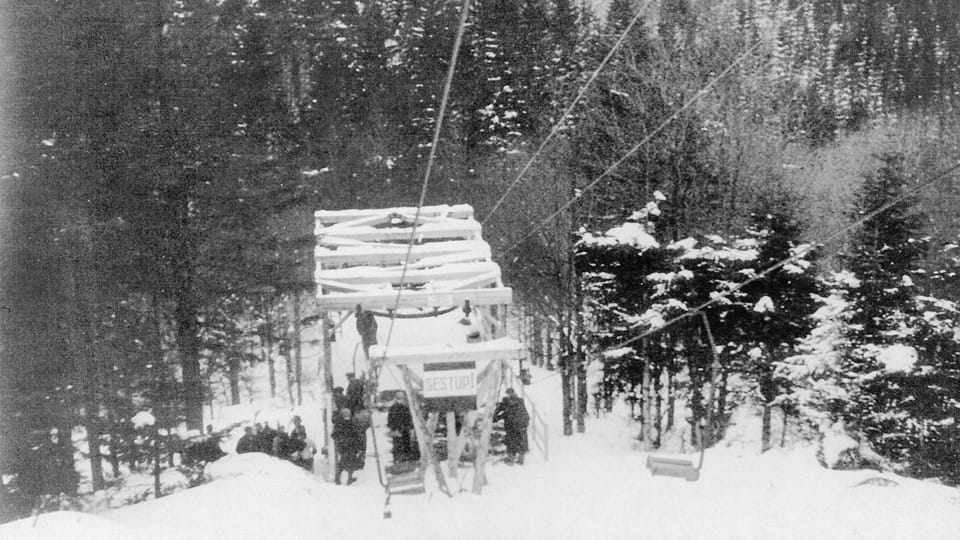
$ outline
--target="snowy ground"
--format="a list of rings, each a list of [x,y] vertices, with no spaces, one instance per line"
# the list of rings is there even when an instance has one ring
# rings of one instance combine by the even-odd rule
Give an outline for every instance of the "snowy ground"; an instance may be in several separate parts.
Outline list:
[[[292,465],[260,454],[231,455],[208,467],[212,482],[156,500],[96,514],[57,512],[0,526],[0,538],[129,539],[254,539],[345,538],[368,539],[603,539],[607,538],[728,539],[960,539],[960,490],[871,471],[839,472],[820,468],[809,446],[760,455],[750,433],[760,434],[750,415],[744,415],[728,441],[707,452],[699,482],[651,476],[645,467],[646,454],[639,450],[633,437],[638,430],[619,406],[603,418],[589,418],[586,434],[560,436],[560,377],[554,372],[534,369],[534,382],[526,389],[551,428],[549,461],[532,451],[525,466],[492,465],[482,495],[470,494],[469,469],[463,469],[458,479],[451,478],[452,499],[433,489],[422,495],[394,496],[390,520],[383,517],[384,492],[377,479],[375,459],[370,457],[356,484],[339,487]],[[313,405],[278,410],[258,403],[223,411],[219,420],[225,423],[258,411],[278,417],[295,412],[302,415],[310,433],[319,433],[320,415]],[[347,331],[335,351],[337,383],[347,362],[352,364],[352,338]],[[437,331],[421,323],[419,329],[407,331],[407,339],[416,340],[420,332]],[[894,481],[896,485],[858,484],[877,476]]]

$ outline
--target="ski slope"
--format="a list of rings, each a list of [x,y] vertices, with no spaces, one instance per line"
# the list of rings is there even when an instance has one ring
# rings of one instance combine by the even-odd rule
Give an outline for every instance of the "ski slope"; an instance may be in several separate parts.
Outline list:
[[[699,482],[650,476],[635,438],[638,429],[621,403],[601,418],[588,417],[585,433],[562,437],[560,410],[560,378],[557,372],[533,368],[533,383],[525,388],[551,428],[549,461],[532,451],[523,467],[496,463],[486,468],[489,482],[481,495],[470,494],[469,467],[449,483],[455,493],[451,499],[434,489],[420,495],[393,496],[391,520],[383,517],[384,492],[377,479],[374,459],[370,457],[356,484],[339,487],[283,461],[259,454],[231,455],[207,467],[211,482],[163,498],[96,514],[57,512],[0,526],[0,538],[75,539],[343,539],[571,539],[642,538],[671,539],[953,539],[960,538],[960,490],[873,471],[830,471],[818,465],[812,446],[759,454],[759,420],[749,413],[739,414],[725,441],[707,452]],[[461,340],[457,313],[435,320],[398,321],[406,326],[391,338],[391,343],[415,344],[428,337]],[[296,408],[278,408],[266,401],[232,409],[234,416],[259,410],[262,417],[301,414],[310,434],[318,434],[322,422],[315,402]],[[336,383],[352,368],[353,324],[345,324],[334,349]],[[383,345],[388,328],[381,322],[380,340]],[[230,422],[230,409],[218,421]],[[860,483],[878,477],[891,481]],[[223,449],[232,450],[234,441],[226,441]],[[382,430],[378,439],[384,450]]]

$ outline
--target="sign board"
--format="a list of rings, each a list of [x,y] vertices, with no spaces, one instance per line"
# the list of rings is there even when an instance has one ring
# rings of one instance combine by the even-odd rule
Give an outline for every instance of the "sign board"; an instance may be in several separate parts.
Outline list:
[[[447,362],[424,364],[422,377],[423,385],[424,409],[431,411],[443,412],[450,411],[462,411],[475,410],[477,406],[477,384],[476,363],[472,361],[460,362]]]

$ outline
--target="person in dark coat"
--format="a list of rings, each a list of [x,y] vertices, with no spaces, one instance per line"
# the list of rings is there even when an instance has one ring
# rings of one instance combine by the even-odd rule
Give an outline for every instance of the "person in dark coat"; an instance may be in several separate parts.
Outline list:
[[[299,415],[295,415],[292,419],[293,426],[291,429],[291,436],[295,432],[299,434],[301,439],[306,440],[306,430],[302,423],[301,417]]]
[[[269,424],[265,424],[262,428],[258,435],[259,451],[260,451],[269,455],[276,455],[273,450],[273,443],[278,434],[278,430],[273,429]]]
[[[258,436],[254,432],[252,427],[248,426],[244,428],[244,434],[237,443],[236,452],[239,454],[261,451],[261,448]]]
[[[288,450],[290,442],[290,436],[285,431],[279,430],[273,440],[272,447],[272,455],[282,459],[287,459],[292,450]]]
[[[348,472],[347,485],[352,484],[355,480],[353,475],[355,471],[361,468],[365,457],[364,445],[365,433],[365,428],[354,419],[351,410],[345,407],[340,412],[340,418],[335,423],[332,437],[336,445],[336,451],[338,456],[336,469],[335,484],[341,484],[341,477],[343,470]]]
[[[394,464],[418,460],[420,456],[418,445],[416,439],[412,415],[405,396],[404,392],[396,392],[395,401],[388,410],[387,427],[392,438],[392,451]]]
[[[337,386],[333,388],[333,394],[334,416],[337,416],[342,408],[346,407],[346,397],[344,393],[344,388],[341,386]]]
[[[354,414],[361,409],[365,409],[364,390],[363,382],[356,378],[355,374],[351,372],[346,374],[348,381],[345,397],[344,406],[348,407]]]
[[[304,433],[302,436],[300,431],[295,429],[292,430],[282,448],[282,457],[299,465],[300,464],[299,460],[301,452],[306,448],[306,437]]]
[[[356,320],[356,328],[361,340],[362,345],[366,359],[369,359],[369,348],[373,345],[377,344],[377,334],[378,326],[374,314],[369,311],[364,311],[360,305],[357,305],[355,314]]]
[[[528,451],[527,432],[527,427],[529,423],[529,415],[522,399],[518,396],[513,388],[508,388],[505,396],[497,406],[494,413],[494,421],[502,420],[504,425],[507,454],[506,462],[511,465],[515,459],[518,464],[522,465],[524,461],[524,454]]]

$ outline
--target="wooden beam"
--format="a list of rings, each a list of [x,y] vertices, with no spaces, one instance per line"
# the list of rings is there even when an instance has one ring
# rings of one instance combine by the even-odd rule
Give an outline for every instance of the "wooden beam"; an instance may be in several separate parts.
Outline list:
[[[399,266],[387,267],[354,267],[343,269],[320,269],[315,272],[315,282],[322,285],[322,281],[328,280],[347,285],[370,285],[395,284],[399,283],[402,276],[405,283],[420,283],[440,281],[449,281],[470,280],[482,277],[491,277],[496,280],[501,277],[500,266],[491,261],[485,261],[480,263],[458,264],[452,264],[426,269],[408,269],[404,274],[403,267]],[[457,288],[477,288],[465,286]]]
[[[318,294],[318,308],[325,311],[345,311],[352,310],[359,304],[365,308],[381,310],[386,309],[393,309],[395,305],[399,308],[450,307],[463,305],[465,300],[469,300],[473,306],[505,304],[512,303],[512,289],[508,287],[500,287],[446,291],[404,291],[399,297],[399,305],[397,301],[397,291],[389,290],[370,292]]]
[[[368,243],[352,240],[345,244],[327,242],[334,239],[320,237],[314,252],[318,268],[323,267],[327,268],[348,265],[366,265],[403,264],[409,246],[401,244],[386,244]],[[415,245],[410,251],[410,263],[422,266],[429,264],[437,264],[491,260],[491,250],[489,244],[481,240],[456,240],[445,242],[437,242]]]
[[[411,234],[411,228],[403,227],[390,227],[378,228],[369,226],[363,227],[325,228],[315,231],[318,237],[334,237],[339,239],[369,241],[409,241]],[[449,220],[449,222],[429,223],[418,226],[414,235],[414,240],[471,239],[477,237],[481,231],[481,226],[479,222],[471,220]]]
[[[502,338],[497,340],[475,343],[465,343],[458,345],[392,346],[385,350],[383,346],[377,345],[372,346],[369,351],[371,360],[382,362],[386,365],[399,365],[422,364],[450,362],[476,362],[480,364],[498,360],[514,360],[520,358],[524,353],[523,344],[511,338]]]
[[[417,211],[416,207],[397,207],[393,208],[367,209],[333,210],[321,210],[315,212],[315,222],[326,225],[368,217],[393,214],[403,214],[414,215]],[[421,207],[420,215],[426,217],[472,218],[475,214],[471,205],[464,204],[456,205],[437,205]]]

